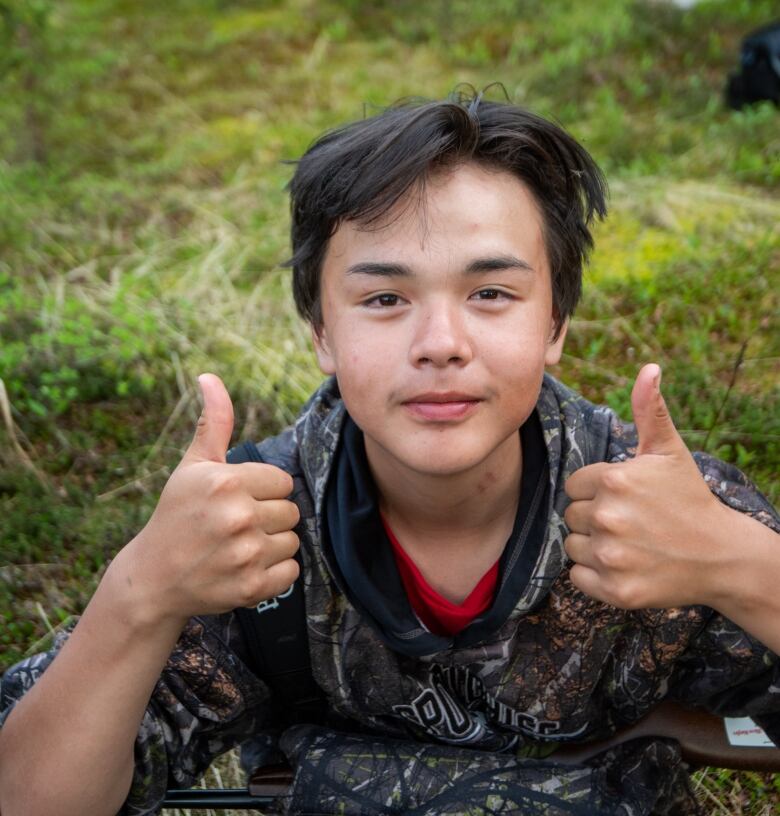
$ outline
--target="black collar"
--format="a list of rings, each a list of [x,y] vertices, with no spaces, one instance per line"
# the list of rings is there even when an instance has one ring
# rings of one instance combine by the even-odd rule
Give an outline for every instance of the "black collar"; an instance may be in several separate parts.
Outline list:
[[[326,490],[322,530],[323,551],[337,583],[354,607],[373,624],[384,641],[394,650],[414,657],[473,645],[485,639],[507,619],[529,581],[545,536],[549,469],[540,421],[535,411],[520,429],[523,457],[522,487],[514,527],[499,562],[499,581],[494,604],[454,637],[436,635],[425,629],[410,607],[379,513],[376,487],[366,458],[363,435],[350,416],[346,417],[338,449]]]

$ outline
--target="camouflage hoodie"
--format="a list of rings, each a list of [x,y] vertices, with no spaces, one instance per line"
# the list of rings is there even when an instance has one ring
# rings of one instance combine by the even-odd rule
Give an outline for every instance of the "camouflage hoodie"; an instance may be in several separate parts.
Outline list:
[[[755,639],[708,607],[623,611],[587,597],[570,583],[564,541],[565,480],[578,468],[597,462],[621,461],[635,454],[636,432],[606,408],[595,406],[547,376],[536,409],[546,449],[545,483],[533,495],[547,521],[523,583],[500,581],[496,604],[512,593],[507,609],[486,632],[478,620],[455,639],[433,636],[418,625],[388,631],[343,582],[324,546],[326,492],[347,420],[335,383],[328,380],[308,402],[295,426],[257,446],[263,459],[293,474],[304,565],[304,584],[313,674],[327,701],[326,725],[290,725],[266,684],[249,670],[245,644],[234,614],[193,618],[184,630],[154,690],[136,741],[136,772],[123,815],[155,814],[167,786],[191,785],[217,755],[252,737],[257,755],[270,760],[281,750],[297,769],[291,793],[280,803],[288,813],[403,814],[686,814],[697,810],[675,742],[648,738],[628,742],[578,766],[555,761],[556,745],[600,739],[641,718],[661,699],[669,698],[726,715],[750,715],[780,744],[780,669],[777,657]],[[769,503],[737,469],[701,453],[694,456],[710,488],[724,502],[780,532],[780,519]],[[5,673],[0,694],[0,722],[56,655],[65,633],[51,651],[28,659]],[[521,523],[508,543],[502,576],[517,573],[527,532]]]

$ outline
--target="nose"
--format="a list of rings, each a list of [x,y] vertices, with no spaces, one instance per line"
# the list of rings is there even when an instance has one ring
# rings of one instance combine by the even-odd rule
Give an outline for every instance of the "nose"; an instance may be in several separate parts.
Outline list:
[[[473,357],[473,349],[463,317],[454,305],[441,303],[426,309],[420,314],[410,349],[410,355],[413,365],[431,365],[435,367],[444,367],[448,365],[466,365]]]

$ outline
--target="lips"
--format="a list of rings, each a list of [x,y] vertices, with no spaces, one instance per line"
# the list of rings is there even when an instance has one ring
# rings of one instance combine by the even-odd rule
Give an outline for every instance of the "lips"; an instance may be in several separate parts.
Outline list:
[[[418,418],[430,421],[452,421],[465,418],[475,411],[482,399],[474,395],[458,392],[428,392],[416,395],[402,403],[405,409]]]

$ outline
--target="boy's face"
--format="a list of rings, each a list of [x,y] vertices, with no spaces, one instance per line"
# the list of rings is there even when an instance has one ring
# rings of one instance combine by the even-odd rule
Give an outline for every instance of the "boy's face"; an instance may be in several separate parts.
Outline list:
[[[321,286],[323,325],[313,339],[322,372],[336,375],[347,410],[364,433],[369,460],[400,472],[451,476],[502,459],[502,446],[517,445],[518,428],[532,412],[538,397],[545,365],[559,361],[565,330],[555,342],[551,280],[537,205],[524,184],[510,174],[467,163],[437,174],[426,185],[420,207],[412,197],[380,224],[370,229],[345,221],[331,238],[322,269]]]

